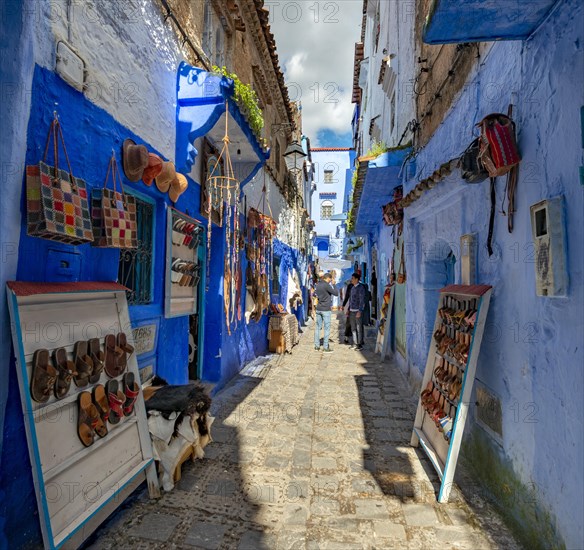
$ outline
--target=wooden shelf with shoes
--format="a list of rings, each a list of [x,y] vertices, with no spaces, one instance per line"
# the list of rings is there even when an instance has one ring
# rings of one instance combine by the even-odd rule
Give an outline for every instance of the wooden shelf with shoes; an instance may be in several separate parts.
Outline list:
[[[434,325],[434,331],[430,346],[410,444],[415,447],[421,446],[430,459],[440,478],[441,483],[437,498],[440,503],[447,502],[451,490],[465,425],[476,372],[477,363],[492,291],[492,287],[487,285],[451,285],[440,290],[440,299]]]
[[[167,214],[167,244],[166,267],[165,296],[165,318],[188,315],[196,313],[201,298],[202,280],[204,276],[203,270],[204,260],[204,247],[205,233],[201,222],[173,208],[169,208]]]
[[[44,544],[46,548],[77,548],[146,478],[151,498],[160,496],[142,391],[137,382],[139,376],[125,287],[112,282],[47,283],[7,282],[7,294],[12,324],[12,334],[25,428]]]

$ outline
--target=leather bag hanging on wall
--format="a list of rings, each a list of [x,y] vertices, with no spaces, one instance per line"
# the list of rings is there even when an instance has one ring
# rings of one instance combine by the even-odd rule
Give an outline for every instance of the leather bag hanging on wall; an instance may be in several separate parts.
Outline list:
[[[460,163],[462,178],[469,184],[480,183],[490,176],[479,159],[480,149],[480,138],[476,138],[467,148],[460,159]]]
[[[124,193],[115,154],[111,155],[103,189],[94,189],[92,193],[92,216],[94,232],[94,246],[101,247],[128,249],[137,248],[137,226],[135,197]],[[106,188],[110,174],[112,175],[113,189]],[[121,192],[116,191],[118,180]]]
[[[403,221],[403,209],[400,205],[400,202],[403,197],[403,187],[400,185],[395,188],[393,192],[393,201],[383,206],[382,209],[384,223],[389,226],[394,225],[400,225]]]
[[[27,235],[75,245],[93,242],[93,236],[86,185],[84,180],[73,175],[59,120],[55,114],[48,133],[43,159],[38,164],[26,166],[27,228]],[[69,172],[59,168],[59,141],[62,145]],[[54,166],[46,164],[51,137],[53,142]]]
[[[482,121],[477,124],[481,129],[480,144],[480,151],[479,156],[484,167],[487,171],[490,177],[496,177],[507,173],[521,161],[516,144],[515,131],[515,124],[509,116],[499,113],[495,113],[486,116]]]
[[[405,262],[404,249],[405,243],[402,241],[401,251],[400,264],[397,275],[397,283],[399,284],[403,284],[405,283],[407,278],[406,273],[406,267]]]

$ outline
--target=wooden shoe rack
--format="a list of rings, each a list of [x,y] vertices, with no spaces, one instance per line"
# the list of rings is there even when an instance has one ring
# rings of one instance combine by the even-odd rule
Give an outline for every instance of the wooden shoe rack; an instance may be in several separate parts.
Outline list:
[[[485,285],[452,285],[442,289],[420,395],[411,441],[412,446],[421,446],[431,461],[441,480],[438,501],[447,503],[452,486],[473,387],[481,344],[492,291],[492,287]]]
[[[160,495],[142,391],[138,393],[133,410],[115,423],[106,420],[107,434],[96,437],[87,448],[78,435],[79,405],[80,396],[87,397],[87,393],[116,379],[120,385],[127,372],[139,381],[138,366],[135,353],[129,354],[124,371],[112,378],[103,370],[96,381],[79,388],[74,382],[58,400],[52,392],[44,402],[35,401],[31,393],[33,362],[37,350],[47,350],[52,357],[53,350],[62,349],[68,360],[72,360],[76,342],[96,339],[103,351],[106,335],[125,333],[128,349],[134,345],[125,287],[111,282],[46,283],[8,282],[7,289],[16,366],[33,478],[39,513],[39,519],[45,548],[77,548],[146,478],[151,498]]]
[[[194,314],[197,310],[200,297],[200,289],[205,287],[201,283],[204,277],[204,248],[205,232],[200,222],[173,208],[169,208],[167,214],[167,245],[165,295],[165,318]],[[176,265],[178,261],[179,263],[178,272]]]

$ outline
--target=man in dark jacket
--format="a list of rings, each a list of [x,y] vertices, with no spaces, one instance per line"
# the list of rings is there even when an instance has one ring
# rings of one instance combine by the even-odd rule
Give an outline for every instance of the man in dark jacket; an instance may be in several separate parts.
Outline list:
[[[353,338],[353,346],[355,350],[363,350],[363,311],[365,307],[366,293],[365,286],[359,283],[360,278],[358,273],[353,273],[351,278],[352,288],[349,299],[349,315]]]
[[[338,291],[330,284],[332,277],[330,273],[325,273],[319,282],[317,283],[315,291],[318,302],[316,309],[316,321],[314,339],[315,350],[320,350],[320,334],[321,328],[324,324],[324,337],[323,344],[325,352],[331,352],[332,350],[329,345],[329,341],[331,318],[332,296],[338,296]]]
[[[344,343],[348,344],[349,340],[352,336],[352,331],[349,318],[349,312],[347,304],[348,304],[350,298],[350,294],[353,287],[351,281],[347,281],[347,287],[345,291],[345,295],[342,306],[345,313],[346,318],[344,338]]]

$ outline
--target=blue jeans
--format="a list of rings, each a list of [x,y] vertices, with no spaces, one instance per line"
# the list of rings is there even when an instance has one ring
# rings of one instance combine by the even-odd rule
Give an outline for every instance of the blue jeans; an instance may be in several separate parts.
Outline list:
[[[316,310],[316,324],[314,336],[314,343],[315,347],[320,347],[320,333],[322,325],[324,324],[324,347],[326,350],[329,346],[329,341],[331,318],[331,311],[320,311]]]

